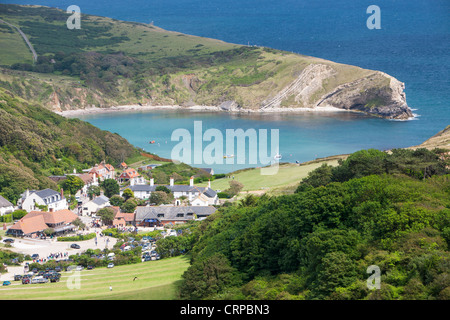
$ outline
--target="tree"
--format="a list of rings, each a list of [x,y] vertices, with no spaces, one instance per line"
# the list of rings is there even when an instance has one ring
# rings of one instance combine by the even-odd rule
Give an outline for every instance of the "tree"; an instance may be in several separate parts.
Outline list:
[[[109,198],[110,198],[114,195],[119,194],[120,190],[119,184],[118,184],[116,180],[112,179],[106,179],[101,183],[101,187],[103,188],[105,196],[106,196]]]
[[[212,256],[204,260],[194,262],[183,275],[184,281],[180,289],[180,295],[182,299],[204,299],[223,292],[226,288],[238,285],[241,283],[241,279],[235,268],[233,268],[228,260],[224,255],[219,253]]]
[[[84,181],[80,178],[78,176],[70,175],[67,178],[61,182],[61,187],[65,190],[66,190],[72,195],[77,194],[78,190],[82,189],[84,185]]]
[[[138,204],[134,198],[130,198],[120,206],[120,209],[125,212],[127,213],[131,213],[134,212]]]
[[[128,188],[123,191],[122,196],[124,199],[126,201],[131,198],[134,198],[134,194],[132,190]]]
[[[97,216],[98,214],[101,218],[101,220],[104,224],[108,225],[112,224],[113,221],[115,217],[115,213],[114,210],[108,207],[106,207],[99,210],[98,209]]]
[[[101,193],[101,188],[98,186],[92,185],[94,186],[90,186],[87,191],[87,194],[89,197],[91,201],[94,197],[95,194],[95,196],[99,196]]]
[[[165,186],[157,186],[155,189],[155,191],[160,191],[164,192],[168,194],[171,193],[171,190]]]
[[[163,191],[155,191],[151,193],[150,198],[150,203],[157,205],[164,204],[168,203],[169,199],[168,194]]]
[[[119,206],[119,207],[125,202],[124,198],[119,195],[113,195],[109,200],[111,206]]]
[[[296,193],[301,192],[306,190],[310,187],[317,188],[315,187],[323,186],[331,182],[332,178],[332,169],[333,167],[325,163],[321,166],[313,171],[309,172],[307,177],[303,179],[296,191]]]
[[[228,194],[230,198],[231,198],[238,194],[243,188],[243,184],[237,181],[233,180],[229,182],[230,186],[229,188],[224,191],[224,192]]]

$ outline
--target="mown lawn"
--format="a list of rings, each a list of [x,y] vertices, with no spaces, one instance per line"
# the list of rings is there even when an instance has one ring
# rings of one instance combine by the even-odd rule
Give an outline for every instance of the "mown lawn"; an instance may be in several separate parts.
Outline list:
[[[0,299],[5,300],[30,299],[35,300],[85,300],[89,299],[100,300],[125,300],[129,299],[150,300],[171,300],[177,298],[177,287],[180,283],[182,274],[189,266],[189,257],[185,256],[146,262],[131,265],[117,266],[113,268],[99,268],[92,270],[84,270],[79,273],[79,285],[77,289],[75,272],[63,272],[60,282],[54,283],[22,285],[20,281],[15,281],[9,286],[0,288]]]
[[[243,191],[257,191],[273,189],[274,188],[290,186],[299,183],[311,171],[321,166],[324,162],[319,162],[300,166],[295,164],[284,164],[280,165],[275,175],[261,175],[261,169],[251,169],[244,171],[229,174],[230,177],[234,176],[234,180],[238,181],[244,185]],[[229,188],[229,182],[233,180],[232,178],[223,178],[212,181],[211,184],[212,189],[217,190],[224,190]],[[335,166],[338,164],[337,160],[325,161],[330,165]],[[207,186],[206,182],[198,185],[201,186]]]

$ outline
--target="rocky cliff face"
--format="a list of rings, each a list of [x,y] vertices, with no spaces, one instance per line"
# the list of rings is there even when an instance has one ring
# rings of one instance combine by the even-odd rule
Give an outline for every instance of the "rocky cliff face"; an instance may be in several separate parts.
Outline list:
[[[300,75],[290,84],[273,97],[263,102],[261,106],[261,110],[268,110],[284,106],[293,107],[300,107],[314,109],[324,107],[331,107],[353,111],[363,112],[372,115],[390,119],[397,119],[404,120],[413,117],[412,113],[406,102],[403,83],[385,73],[376,71],[362,78],[338,86],[323,95],[322,93],[327,90],[327,83],[330,83],[337,72],[333,67],[323,64],[313,64],[306,67]],[[285,101],[292,101],[286,105]]]

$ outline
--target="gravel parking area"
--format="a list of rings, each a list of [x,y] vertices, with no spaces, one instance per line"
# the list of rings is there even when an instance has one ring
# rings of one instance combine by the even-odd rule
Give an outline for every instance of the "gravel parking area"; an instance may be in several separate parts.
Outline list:
[[[95,242],[95,238],[88,240],[75,242],[59,242],[55,240],[25,239],[16,239],[9,250],[27,255],[39,254],[39,258],[46,259],[49,255],[57,253],[67,253],[69,256],[78,253],[80,253],[88,249],[104,249],[105,247],[112,248],[117,241],[117,239],[112,237],[104,236],[103,237],[97,236],[97,245]],[[15,274],[23,274],[24,267],[24,263],[20,266],[8,266],[8,272],[0,276],[1,281],[6,280],[12,280]],[[75,243],[79,245],[81,249],[74,249],[69,247]],[[91,229],[90,232],[96,232],[100,233],[102,229]],[[66,258],[62,256],[57,260]],[[108,238],[109,240],[107,245]]]

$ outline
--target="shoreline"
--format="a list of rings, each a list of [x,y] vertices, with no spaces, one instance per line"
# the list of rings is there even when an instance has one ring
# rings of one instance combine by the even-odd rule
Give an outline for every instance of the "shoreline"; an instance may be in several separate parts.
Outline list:
[[[57,114],[66,117],[73,117],[94,114],[101,114],[123,112],[157,111],[181,111],[208,112],[221,112],[249,114],[252,113],[283,113],[290,112],[288,113],[321,112],[326,112],[330,113],[339,112],[353,112],[360,113],[356,111],[341,109],[329,106],[313,108],[281,108],[259,109],[235,109],[227,110],[223,109],[218,106],[200,106],[198,105],[189,107],[185,107],[177,105],[163,105],[159,106],[141,105],[123,105],[119,106],[115,106],[102,108],[95,107],[91,108],[57,111],[52,111]]]

